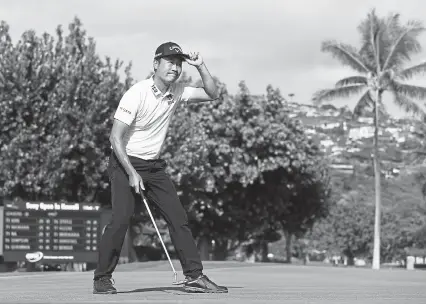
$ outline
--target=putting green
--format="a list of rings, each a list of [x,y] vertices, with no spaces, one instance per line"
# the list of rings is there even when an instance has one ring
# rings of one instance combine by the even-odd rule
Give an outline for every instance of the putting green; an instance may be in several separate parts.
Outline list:
[[[0,275],[0,303],[160,303],[299,303],[361,303],[366,304],[387,303],[422,304],[426,303],[426,271],[417,270],[413,271],[385,269],[377,271],[367,269],[341,268],[276,264],[252,264],[233,262],[205,262],[205,274],[219,284],[229,286],[229,294],[186,294],[178,287],[172,285],[173,274],[167,261],[120,265],[114,275],[115,283],[119,293],[115,295],[92,295],[92,272],[63,272],[4,274]],[[178,264],[175,260],[174,265],[179,269]],[[182,279],[181,271],[178,278]]]

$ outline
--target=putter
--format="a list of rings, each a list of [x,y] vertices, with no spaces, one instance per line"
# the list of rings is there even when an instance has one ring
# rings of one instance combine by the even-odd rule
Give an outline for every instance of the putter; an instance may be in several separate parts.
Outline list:
[[[173,285],[182,285],[187,281],[185,280],[181,281],[177,281],[177,273],[174,267],[166,247],[163,241],[160,233],[158,229],[155,221],[148,204],[144,194],[142,188],[140,188],[140,191],[142,199],[148,212],[155,229],[160,240],[163,248],[165,252],[171,267],[174,274],[174,280]]]

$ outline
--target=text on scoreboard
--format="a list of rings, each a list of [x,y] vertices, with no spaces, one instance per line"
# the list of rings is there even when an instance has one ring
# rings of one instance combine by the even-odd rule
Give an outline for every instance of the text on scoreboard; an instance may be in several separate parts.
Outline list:
[[[95,262],[101,233],[101,214],[99,206],[90,204],[70,203],[56,202],[52,203],[38,202],[21,202],[19,203],[9,203],[5,204],[3,214],[3,257],[5,261],[14,261],[25,260],[25,255],[37,252],[42,253],[45,258],[54,257],[54,260],[71,260],[83,262]]]

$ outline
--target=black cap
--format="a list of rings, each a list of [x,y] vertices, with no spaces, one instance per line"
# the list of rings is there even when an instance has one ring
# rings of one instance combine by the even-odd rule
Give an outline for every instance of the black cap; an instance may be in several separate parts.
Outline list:
[[[157,48],[157,49],[155,53],[154,59],[157,59],[163,57],[175,55],[181,56],[187,59],[191,57],[187,54],[183,53],[182,48],[177,44],[173,42],[167,42],[162,44]]]

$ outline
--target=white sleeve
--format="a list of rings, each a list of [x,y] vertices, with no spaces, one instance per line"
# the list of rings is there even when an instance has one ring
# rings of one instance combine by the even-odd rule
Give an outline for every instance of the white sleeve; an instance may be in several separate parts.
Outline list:
[[[183,102],[185,105],[186,106],[189,99],[192,97],[193,93],[196,89],[195,87],[188,86],[187,84],[183,83],[177,83],[176,87],[175,88],[175,96],[176,96],[179,103]]]
[[[190,99],[193,94],[193,93],[196,89],[195,87],[185,86],[183,89],[183,94],[182,92],[181,100],[185,102],[185,103]]]
[[[140,103],[141,98],[139,90],[134,88],[130,88],[123,96],[120,101],[114,116],[114,118],[130,126],[136,117]]]

